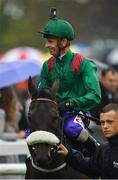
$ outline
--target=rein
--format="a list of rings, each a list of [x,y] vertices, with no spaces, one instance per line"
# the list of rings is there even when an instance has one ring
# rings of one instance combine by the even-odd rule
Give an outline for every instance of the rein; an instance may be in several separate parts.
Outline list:
[[[59,120],[63,121],[61,122],[60,133],[60,144],[63,144],[63,139],[64,135],[63,131],[64,123],[64,117],[61,117]]]

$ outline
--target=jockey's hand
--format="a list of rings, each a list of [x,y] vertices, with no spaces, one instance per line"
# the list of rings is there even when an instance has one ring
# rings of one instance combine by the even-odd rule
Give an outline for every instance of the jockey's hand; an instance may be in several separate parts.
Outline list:
[[[66,114],[64,113],[68,111],[73,111],[74,109],[74,107],[70,101],[65,101],[61,103],[60,103],[58,108],[59,108],[60,115],[64,116],[62,115]]]

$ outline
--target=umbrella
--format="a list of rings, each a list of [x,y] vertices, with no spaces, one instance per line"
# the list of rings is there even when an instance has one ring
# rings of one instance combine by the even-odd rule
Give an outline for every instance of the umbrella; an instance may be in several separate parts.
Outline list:
[[[118,47],[116,47],[112,49],[108,54],[106,59],[106,63],[111,64],[109,65],[113,65],[117,64],[118,66]]]
[[[42,64],[32,60],[27,60],[29,61],[18,61],[8,62],[0,63],[0,88],[1,88],[17,83],[22,81],[28,79],[29,76],[35,76],[39,74],[40,74]]]
[[[7,62],[18,61],[22,61],[32,59],[34,61],[38,61],[40,64],[43,60],[43,56],[42,52],[37,49],[26,46],[22,47],[14,48],[6,52],[1,59],[2,62]]]

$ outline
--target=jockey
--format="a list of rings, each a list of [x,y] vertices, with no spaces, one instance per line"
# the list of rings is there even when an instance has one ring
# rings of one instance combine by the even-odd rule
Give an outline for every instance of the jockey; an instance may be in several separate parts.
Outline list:
[[[84,57],[80,54],[73,53],[70,49],[70,43],[75,37],[74,29],[71,24],[67,21],[56,17],[56,9],[51,9],[51,16],[48,22],[40,32],[46,40],[45,46],[49,51],[52,56],[48,60],[44,62],[40,76],[40,81],[37,88],[41,89],[45,87],[51,87],[56,78],[58,78],[60,83],[59,88],[57,95],[57,99],[59,103],[59,109],[61,116],[65,117],[68,116],[71,111],[79,112],[83,112],[85,113],[95,107],[100,103],[101,99],[101,95],[99,83],[98,79],[96,75],[96,67],[95,63],[91,59]],[[73,139],[75,138],[84,142],[87,140],[88,136],[86,129],[90,122],[83,123],[82,119],[75,115],[73,119],[72,117],[69,122],[64,124],[65,128],[64,129],[66,135]],[[81,134],[81,138],[79,138],[80,136]]]

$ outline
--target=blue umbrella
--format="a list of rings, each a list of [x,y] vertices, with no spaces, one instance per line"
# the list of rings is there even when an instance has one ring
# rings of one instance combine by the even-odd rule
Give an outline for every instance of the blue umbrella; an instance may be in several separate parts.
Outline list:
[[[42,64],[39,63],[35,61],[31,60],[26,60],[28,61],[20,61],[8,62],[4,62],[0,63],[0,88],[6,87],[22,81],[28,79],[29,76],[35,76],[40,74],[41,70]]]

